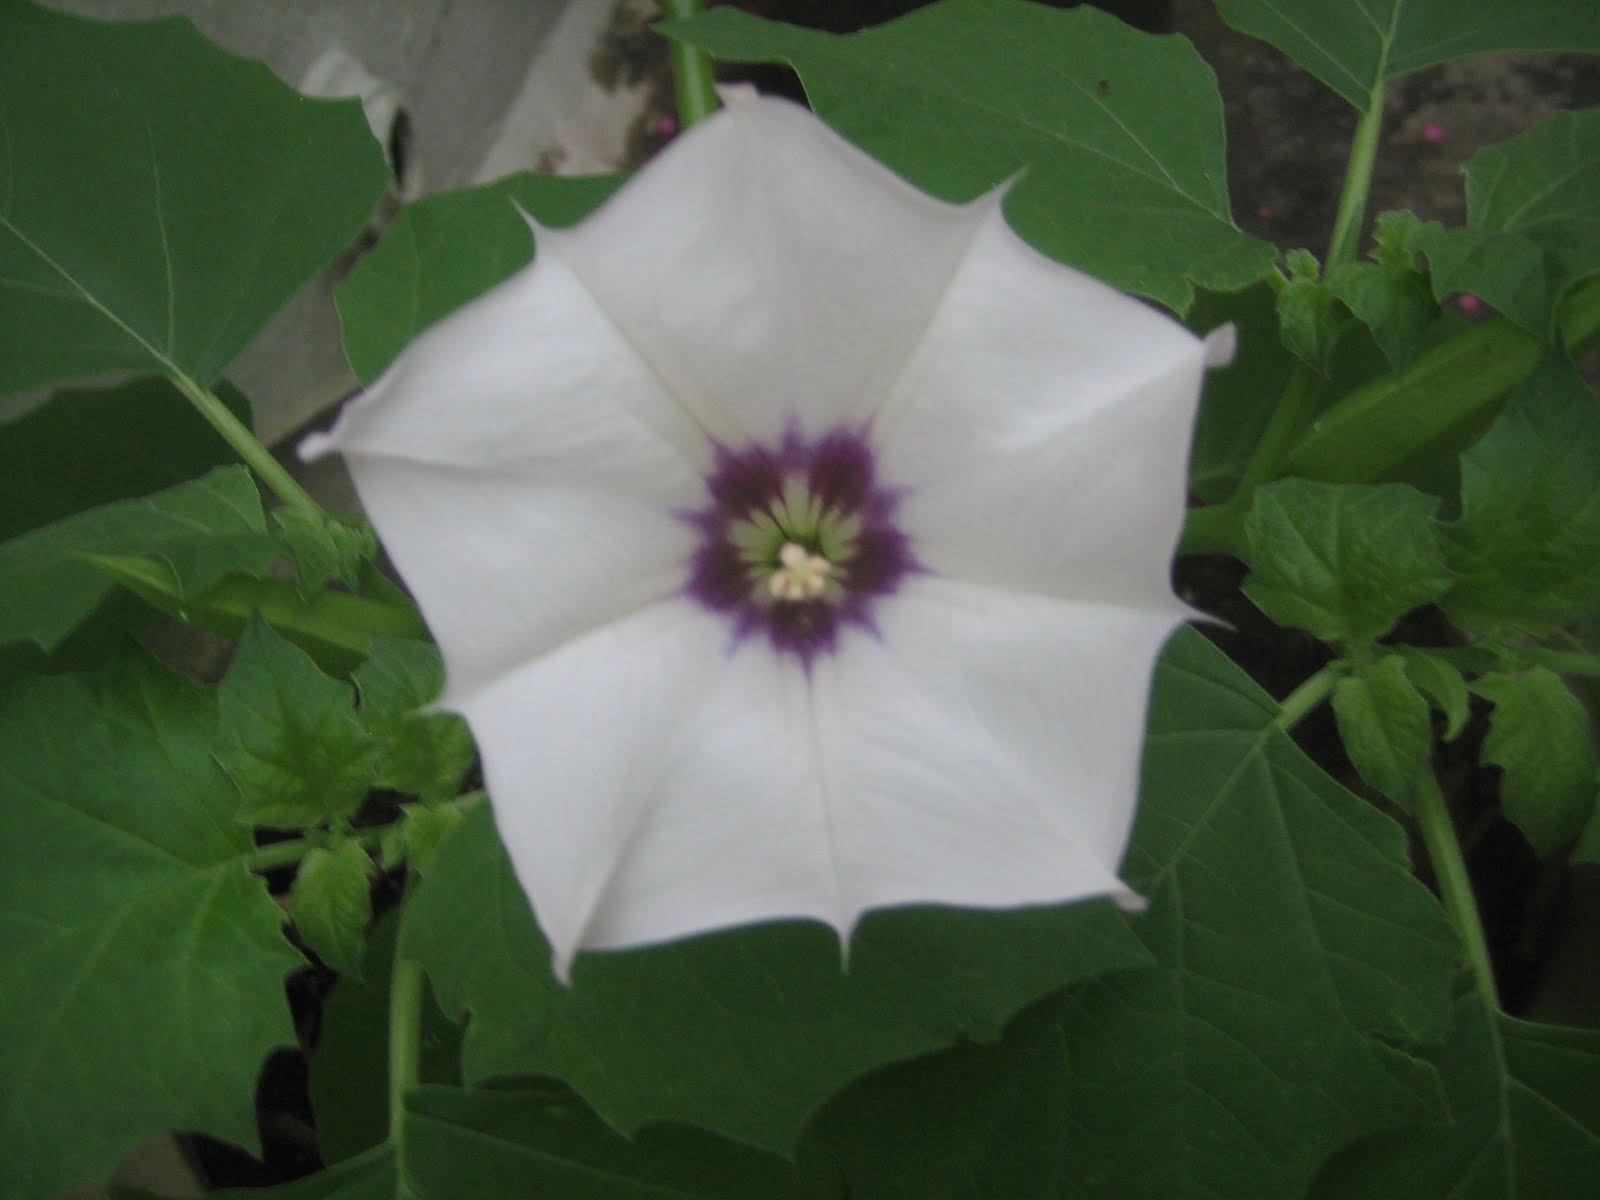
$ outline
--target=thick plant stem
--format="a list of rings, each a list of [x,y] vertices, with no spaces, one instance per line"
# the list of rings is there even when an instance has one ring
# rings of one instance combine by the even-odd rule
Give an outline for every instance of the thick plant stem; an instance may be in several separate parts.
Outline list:
[[[262,481],[285,504],[319,517],[324,515],[321,507],[254,435],[223,403],[215,394],[179,372],[172,372],[168,377]]]
[[[1413,791],[1416,813],[1422,838],[1434,868],[1442,900],[1460,936],[1467,959],[1484,1000],[1498,1011],[1499,999],[1487,944],[1456,832],[1432,767],[1427,765],[1419,772]]]
[[[701,50],[673,38],[671,45],[671,60],[678,110],[680,127],[686,129],[713,112],[718,106],[710,56]],[[704,11],[705,0],[662,0],[664,15],[671,19],[688,19]]]
[[[1328,664],[1302,682],[1281,703],[1275,723],[1286,732],[1291,730],[1330,695],[1345,669],[1343,662],[1334,662]]]
[[[1247,510],[1254,490],[1280,476],[1290,449],[1312,411],[1321,382],[1316,372],[1302,362],[1295,366],[1285,389],[1244,469],[1239,488],[1231,503]]]
[[[1600,656],[1579,651],[1566,651],[1538,648],[1529,648],[1521,651],[1523,657],[1532,662],[1560,674],[1600,680]]]
[[[1380,139],[1384,105],[1385,86],[1381,81],[1383,68],[1380,63],[1379,83],[1374,86],[1366,108],[1359,118],[1353,138],[1340,198],[1324,266],[1324,275],[1335,266],[1354,260],[1363,226],[1374,166]]]
[[[423,966],[415,960],[403,957],[397,951],[391,974],[388,1043],[389,1142],[396,1166],[396,1190],[399,1197],[408,1198],[414,1195],[408,1184],[404,1151],[405,1095],[419,1084],[420,1076],[421,1019],[424,979]]]

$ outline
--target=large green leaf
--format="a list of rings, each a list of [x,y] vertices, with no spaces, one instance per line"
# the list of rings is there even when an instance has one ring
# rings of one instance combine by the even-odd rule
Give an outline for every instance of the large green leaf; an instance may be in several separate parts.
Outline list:
[[[282,935],[283,915],[243,862],[253,846],[247,829],[236,821],[238,794],[211,757],[217,717],[213,697],[141,656],[132,656],[104,676],[14,680],[0,696],[0,1031],[0,1198],[39,1200],[70,1184],[98,1178],[144,1136],[169,1128],[197,1128],[251,1147],[257,1143],[253,1090],[260,1061],[271,1047],[294,1041],[282,987],[284,974],[303,963]]]
[[[60,392],[38,410],[0,428],[0,542],[95,506],[137,497],[185,482],[234,461],[236,456],[169,381],[147,376],[111,388]],[[224,386],[219,392],[234,414],[249,423],[249,407],[237,390]]]
[[[336,293],[347,356],[358,378],[370,384],[417,333],[529,263],[535,247],[523,210],[547,226],[562,227],[576,222],[601,204],[621,183],[625,176],[565,177],[517,174],[484,186],[432,196],[406,206],[374,249],[364,256]]]
[[[1144,772],[1144,800],[1124,875],[1151,903],[1132,924],[1158,962],[1156,968],[1105,975],[1046,1004],[1011,1028],[999,1049],[954,1049],[940,1059],[884,1073],[825,1108],[816,1128],[862,1193],[880,1198],[1054,1200],[1214,1197],[1268,1200],[1300,1195],[1326,1155],[1364,1134],[1442,1117],[1437,1078],[1409,1044],[1446,1035],[1456,944],[1438,904],[1410,872],[1405,835],[1394,823],[1334,784],[1275,726],[1276,705],[1196,633],[1176,637],[1158,672]]]
[[[408,1095],[404,1130],[405,1174],[421,1200],[519,1200],[531,1196],[561,1197],[565,1200],[798,1200],[803,1196],[838,1196],[837,1190],[821,1191],[799,1170],[778,1157],[729,1142],[697,1129],[657,1124],[629,1139],[620,1136],[560,1086],[542,1083],[511,1090],[462,1091],[428,1086]]]
[[[1600,108],[1556,114],[1509,141],[1480,150],[1467,162],[1467,228],[1433,232],[1420,242],[1429,257],[1435,294],[1442,299],[1455,292],[1473,292],[1525,327],[1542,335],[1549,329],[1559,302],[1571,287],[1600,270]]]
[[[1015,229],[1042,251],[1107,281],[1183,310],[1193,297],[1192,283],[1226,292],[1244,286],[1268,271],[1274,249],[1241,233],[1232,223],[1227,195],[1222,112],[1213,74],[1186,40],[1147,36],[1089,7],[1060,12],[1019,0],[946,0],[898,20],[851,36],[834,36],[758,19],[729,6],[690,21],[659,25],[672,36],[727,59],[788,62],[798,71],[814,109],[839,131],[919,186],[946,199],[964,201],[1014,179],[1004,207]]]
[[[1099,972],[1137,966],[1146,960],[1116,912],[1105,902],[1011,913],[902,908],[868,915],[851,939],[848,973],[842,971],[837,934],[817,923],[788,922],[741,929],[640,950],[579,956],[569,989],[550,974],[550,956],[484,807],[469,816],[438,852],[405,915],[400,953],[423,961],[446,1013],[470,1013],[463,1072],[470,1083],[495,1075],[540,1073],[568,1079],[610,1123],[630,1132],[653,1117],[683,1120],[783,1153],[791,1149],[808,1114],[842,1084],[879,1064],[947,1045],[958,1038],[993,1039],[1012,1012],[1052,990]]]
[[[244,467],[224,467],[196,480],[147,497],[105,505],[26,533],[0,546],[0,644],[29,640],[48,650],[58,646],[116,587],[113,577],[90,562],[86,555],[154,555],[187,587],[200,591],[233,572],[260,573],[280,552],[265,532],[260,494]]]
[[[1549,632],[1600,608],[1600,458],[1600,409],[1595,394],[1572,364],[1554,357],[1513,394],[1492,428],[1461,459],[1462,515],[1444,529],[1447,561],[1459,578],[1441,603],[1453,620],[1469,630],[1490,632],[1509,625],[1535,632]]]
[[[1243,32],[1268,41],[1361,110],[1369,108],[1375,88],[1392,78],[1427,66],[1474,54],[1510,50],[1600,50],[1600,7],[1570,0],[1341,0],[1215,0],[1224,19]]]
[[[60,15],[18,0],[0,2],[0,394],[112,369],[159,370],[211,384],[285,299],[358,234],[387,184],[387,169],[357,103],[308,101],[285,86],[262,65],[232,57],[206,42],[188,22],[97,23]]]
[[[1313,1200],[1486,1200],[1582,1197],[1589,1195],[1600,1176],[1600,1031],[1558,1028],[1520,1020],[1492,1010],[1475,991],[1461,991],[1451,1040],[1428,1054],[1445,1084],[1452,1122],[1383,1134],[1360,1142],[1330,1162],[1310,1194]]]

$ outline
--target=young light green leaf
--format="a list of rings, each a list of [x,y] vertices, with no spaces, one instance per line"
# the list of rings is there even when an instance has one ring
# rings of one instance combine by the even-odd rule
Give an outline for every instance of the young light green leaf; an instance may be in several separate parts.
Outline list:
[[[377,745],[357,720],[351,686],[325,676],[305,653],[282,638],[257,617],[250,621],[228,674],[220,686],[217,759],[243,792],[240,818],[254,824],[285,828],[309,827],[355,814],[373,783]]]
[[[1297,357],[1320,373],[1325,375],[1335,347],[1349,323],[1349,317],[1341,308],[1333,291],[1320,278],[1320,268],[1314,256],[1305,250],[1293,250],[1286,256],[1291,278],[1279,293],[1277,302],[1282,341]]]
[[[272,520],[296,569],[297,583],[302,594],[308,596],[318,591],[331,579],[352,588],[356,585],[362,564],[375,556],[377,547],[375,535],[369,523],[362,519],[338,519],[296,508],[283,507],[273,511]]]
[[[235,460],[231,451],[181,394],[165,379],[146,377],[103,389],[61,391],[38,409],[6,425],[0,435],[0,541],[98,506],[135,498],[189,481]],[[225,384],[217,390],[221,399],[242,422],[249,424],[249,406],[238,391]]]
[[[1479,150],[1467,163],[1467,228],[1435,232],[1421,243],[1432,267],[1434,292],[1441,300],[1455,292],[1474,292],[1517,323],[1543,336],[1550,330],[1557,304],[1574,284],[1600,271],[1600,109],[1557,113],[1509,141]],[[1600,7],[1585,7],[1598,26]]]
[[[1362,663],[1337,683],[1331,701],[1338,729],[1348,755],[1364,782],[1390,799],[1410,809],[1412,788],[1420,770],[1426,765],[1432,742],[1432,730],[1428,704],[1407,676],[1405,660],[1397,655],[1386,655],[1372,663]]]
[[[1441,1076],[1450,1105],[1451,1122],[1386,1133],[1357,1143],[1330,1161],[1309,1194],[1310,1200],[1498,1200],[1510,1197],[1577,1197],[1588,1194],[1600,1172],[1600,1032],[1530,1023],[1493,1010],[1476,992],[1462,988],[1449,1041],[1424,1052]]]
[[[527,1196],[592,1197],[596,1200],[793,1200],[839,1193],[808,1188],[805,1171],[779,1157],[682,1125],[653,1125],[629,1139],[616,1132],[566,1089],[544,1081],[517,1088],[458,1090],[430,1086],[408,1094],[403,1135],[408,1175],[422,1200],[522,1200]]]
[[[465,814],[460,807],[415,803],[402,806],[397,820],[383,831],[381,849],[385,865],[390,866],[403,862],[420,874],[426,874],[434,854],[461,822]]]
[[[34,1200],[103,1176],[135,1143],[170,1127],[202,1130],[251,1148],[257,1144],[254,1092],[259,1065],[269,1049],[295,1040],[283,992],[283,976],[304,963],[282,935],[282,913],[244,863],[253,843],[237,818],[238,793],[213,760],[217,715],[211,694],[134,654],[102,676],[23,678],[0,690],[0,976],[0,1163],[0,1198]]]
[[[1193,284],[1228,292],[1260,278],[1270,269],[1273,248],[1242,233],[1232,223],[1226,190],[1222,115],[1214,75],[1185,40],[1146,36],[1088,6],[1061,13],[1019,0],[949,0],[852,36],[834,36],[758,19],[729,6],[690,21],[657,25],[671,36],[726,59],[787,62],[799,73],[814,111],[851,140],[936,196],[965,202],[1012,179],[1005,212],[1017,232],[1045,253],[1123,288],[1183,311],[1193,297]]]
[[[1461,457],[1461,517],[1443,529],[1447,562],[1460,577],[1440,603],[1453,620],[1467,630],[1489,632],[1512,626],[1536,633],[1559,629],[1600,606],[1600,452],[1600,405],[1574,365],[1553,357],[1511,396],[1499,418],[1479,442]]]
[[[523,173],[484,186],[430,196],[406,206],[375,247],[365,255],[335,291],[347,357],[359,379],[371,383],[419,332],[532,261],[534,246],[524,211],[546,226],[563,227],[579,221],[611,195],[627,176],[566,177]]]
[[[1252,572],[1244,585],[1245,594],[1274,621],[1304,629],[1336,645],[1360,645],[1384,635],[1401,615],[1442,595],[1452,579],[1441,558],[1434,514],[1438,501],[1406,485],[1341,485],[1289,479],[1258,489],[1245,524]]]
[[[0,643],[30,639],[48,651],[61,643],[116,587],[114,579],[87,560],[88,555],[153,555],[192,588],[203,588],[234,571],[257,572],[278,553],[265,533],[259,493],[244,467],[223,467],[201,478],[145,498],[106,505],[19,536],[0,547]]]
[[[1507,818],[1517,825],[1541,857],[1556,854],[1578,835],[1594,814],[1596,765],[1587,710],[1555,673],[1539,666],[1518,673],[1487,675],[1473,683],[1472,690],[1495,704],[1481,758],[1502,768],[1501,804]]]
[[[379,745],[377,785],[428,799],[441,799],[454,795],[475,757],[475,746],[465,723],[454,713],[416,711],[436,698],[443,684],[443,665],[436,647],[428,642],[375,637],[370,656],[353,676],[361,697],[360,720]]]
[[[1386,212],[1377,219],[1373,262],[1341,264],[1328,275],[1327,289],[1367,326],[1394,370],[1403,371],[1420,351],[1425,334],[1441,312],[1427,281],[1416,265],[1415,249],[1427,228],[1410,212]]]
[[[375,868],[365,849],[355,840],[345,839],[328,848],[312,847],[300,862],[289,896],[288,911],[307,946],[330,967],[342,975],[360,977],[365,932],[372,919],[370,880]]]
[[[1470,715],[1470,697],[1466,682],[1460,669],[1453,663],[1428,650],[1411,646],[1398,646],[1395,650],[1404,663],[1407,676],[1416,687],[1445,718],[1444,740],[1453,741],[1462,731]]]
[[[1600,18],[1593,6],[1564,0],[1526,0],[1510,6],[1502,0],[1364,0],[1360,3],[1330,3],[1326,0],[1216,0],[1223,19],[1240,31],[1268,41],[1359,109],[1371,106],[1375,88],[1392,78],[1423,67],[1474,54],[1507,50],[1600,50]]]
[[[64,16],[19,0],[0,0],[0,111],[5,117],[0,173],[0,275],[12,285],[0,290],[0,394],[99,372],[126,369],[180,374],[209,385],[288,297],[358,234],[388,183],[389,174],[356,101],[314,102],[294,93],[261,65],[223,53],[183,20],[101,23]]]

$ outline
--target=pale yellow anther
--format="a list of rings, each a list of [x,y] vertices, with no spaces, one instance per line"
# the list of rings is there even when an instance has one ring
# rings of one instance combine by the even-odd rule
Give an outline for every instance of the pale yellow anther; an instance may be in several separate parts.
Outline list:
[[[779,551],[779,566],[768,579],[767,586],[772,596],[781,601],[797,601],[813,599],[822,594],[834,565],[822,556],[812,554],[796,542],[786,542]]]

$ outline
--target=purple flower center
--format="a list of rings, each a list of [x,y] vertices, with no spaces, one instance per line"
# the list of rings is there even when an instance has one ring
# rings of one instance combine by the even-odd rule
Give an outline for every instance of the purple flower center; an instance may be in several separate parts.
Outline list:
[[[875,630],[871,615],[872,601],[893,591],[916,565],[907,540],[892,521],[897,496],[877,483],[872,452],[860,435],[840,430],[810,441],[791,431],[777,446],[753,445],[738,452],[718,445],[712,472],[707,478],[708,506],[689,517],[704,539],[692,558],[688,591],[700,603],[731,618],[736,640],[763,632],[779,652],[796,655],[807,668],[818,654],[833,650],[843,623]]]

